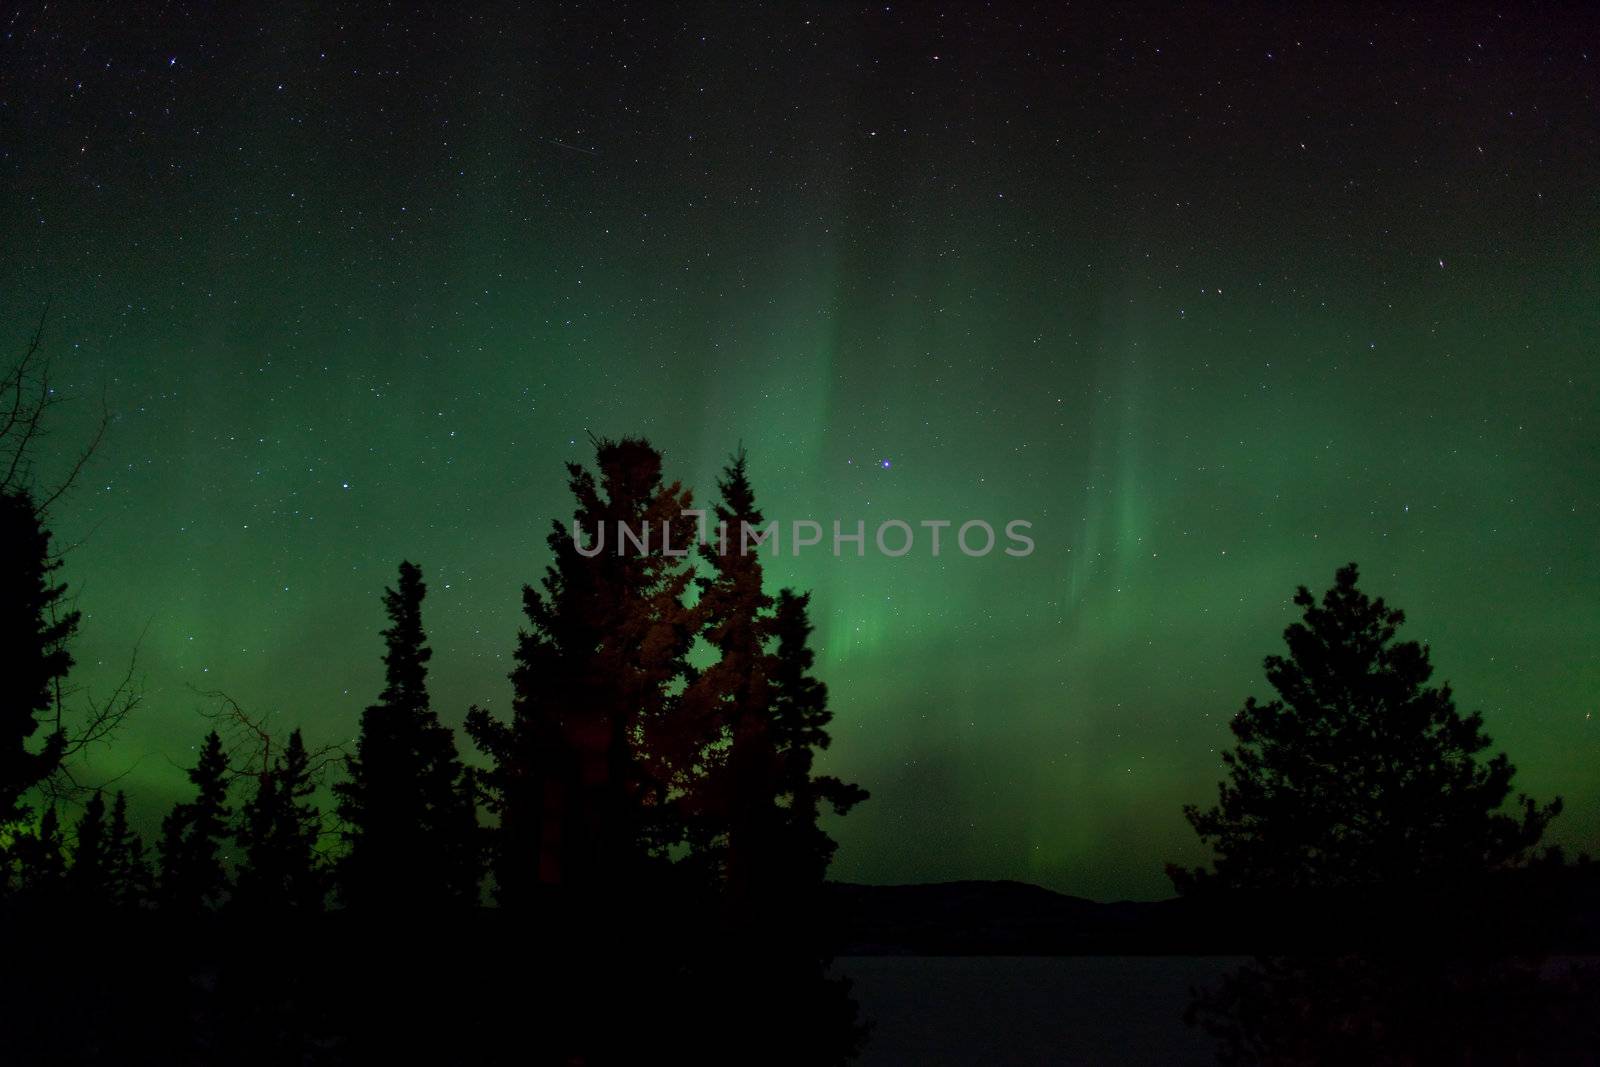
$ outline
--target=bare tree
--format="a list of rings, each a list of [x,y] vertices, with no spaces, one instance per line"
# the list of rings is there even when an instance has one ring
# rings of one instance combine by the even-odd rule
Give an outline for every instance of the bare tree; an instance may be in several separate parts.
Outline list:
[[[0,379],[0,493],[29,492],[41,517],[47,515],[52,505],[72,487],[102,442],[111,418],[102,396],[101,414],[86,444],[77,452],[63,477],[52,485],[39,485],[36,466],[39,443],[48,435],[47,414],[69,399],[54,388],[51,361],[42,346],[51,303],[46,300],[35,328],[20,357]]]
[[[284,730],[281,737],[269,721],[270,715],[254,715],[247,711],[231,696],[220,690],[201,690],[191,686],[192,693],[212,702],[213,706],[199,713],[218,734],[228,755],[229,782],[252,777],[260,784],[273,772],[275,754],[290,731]],[[310,781],[321,785],[330,767],[344,764],[347,754],[341,745],[326,744],[309,750],[307,756],[307,775]],[[318,830],[319,854],[327,856],[338,843],[338,831],[325,823]]]
[[[131,714],[144,703],[143,676],[138,674],[138,659],[144,636],[143,632],[129,656],[127,667],[107,695],[98,698],[88,690],[83,691],[83,713],[76,721],[68,723],[66,709],[78,692],[59,678],[54,680],[54,733],[62,738],[60,762],[39,787],[40,793],[51,802],[63,801],[74,802],[97,791],[103,791],[130,772],[131,767],[106,779],[89,781],[81,763],[95,745],[108,745]]]
[[[259,777],[271,768],[277,741],[269,715],[255,715],[247,711],[224,690],[203,690],[190,686],[191,692],[204,699],[212,701],[214,706],[200,711],[201,717],[207,720],[222,739],[228,754],[231,780],[247,777]],[[343,760],[345,752],[341,746],[329,744],[310,750],[308,763],[311,775],[319,780],[328,767]]]
[[[70,399],[55,388],[52,362],[43,345],[51,306],[48,299],[20,355],[0,376],[0,496],[18,503],[24,514],[30,510],[38,529],[47,529],[50,509],[72,488],[103,441],[111,418],[103,396],[100,413],[84,445],[72,455],[64,472],[54,481],[43,481],[39,459],[42,446],[50,431],[51,412]],[[52,711],[39,718],[39,724],[52,726],[44,749],[48,771],[35,787],[47,801],[73,800],[113,782],[85,782],[81,760],[95,745],[107,743],[143,700],[142,680],[138,675],[139,644],[135,645],[124,674],[102,700],[85,691],[82,707],[71,711],[80,693],[66,684],[64,668],[55,670],[49,680]],[[52,632],[61,638],[48,652],[62,651],[76,631],[77,613],[72,603],[52,596],[44,608]],[[74,546],[60,547],[48,547],[48,570],[53,570]]]

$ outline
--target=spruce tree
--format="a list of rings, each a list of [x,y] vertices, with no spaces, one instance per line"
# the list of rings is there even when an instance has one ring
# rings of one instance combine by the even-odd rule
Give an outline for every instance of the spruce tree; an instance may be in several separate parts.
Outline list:
[[[554,557],[539,588],[524,587],[523,599],[528,628],[518,637],[511,722],[499,722],[478,708],[468,718],[469,733],[494,763],[484,780],[499,820],[495,844],[497,894],[504,903],[523,903],[541,883],[607,892],[635,883],[682,833],[668,804],[674,781],[697,749],[674,691],[690,673],[687,658],[701,623],[699,613],[685,601],[693,575],[688,554],[697,534],[690,495],[677,483],[663,483],[661,454],[642,439],[596,442],[598,477],[578,464],[568,464],[569,486],[577,502],[572,528],[557,520],[547,541]]]
[[[696,851],[717,858],[728,900],[737,912],[766,908],[820,886],[836,845],[817,823],[825,805],[842,814],[868,796],[860,787],[813,774],[815,750],[829,745],[827,688],[812,675],[814,656],[809,646],[808,596],[782,589],[776,601],[764,592],[761,559],[755,550],[744,551],[743,527],[758,529],[764,520],[750,484],[746,456],[741,449],[719,478],[718,533],[701,551],[711,575],[701,581],[706,638],[719,655],[695,680],[685,695],[708,708],[718,728],[685,799],[699,833]]]
[[[75,826],[71,865],[65,879],[65,887],[68,895],[81,904],[93,907],[109,907],[112,902],[112,876],[113,856],[103,792],[96,790],[89,798]]]
[[[804,888],[820,886],[837,846],[818,821],[826,808],[841,816],[870,796],[866,789],[833,776],[815,774],[815,754],[832,743],[828,726],[832,719],[826,685],[812,675],[816,655],[810,646],[809,595],[783,589],[777,599],[774,624],[775,644],[771,672],[773,733],[778,762],[779,801],[782,809],[783,847],[780,860],[786,869],[777,882]]]
[[[57,809],[53,805],[45,809],[33,831],[19,836],[13,843],[13,851],[19,885],[24,894],[48,905],[55,901],[64,882],[67,871],[67,856]]]
[[[819,823],[825,808],[844,814],[868,795],[861,788],[815,772],[815,753],[829,744],[827,688],[815,678],[807,596],[785,589],[769,597],[757,548],[746,551],[745,528],[760,529],[764,519],[750,484],[746,455],[740,450],[718,481],[717,533],[700,553],[709,573],[700,583],[705,638],[717,658],[689,681],[683,696],[691,726],[706,718],[715,728],[694,733],[707,741],[681,798],[689,817],[691,858],[720,880],[722,916],[732,937],[705,961],[704,994],[728,1009],[727,1039],[733,1047],[764,1047],[776,1031],[789,1034],[779,1059],[799,1063],[845,1062],[864,1037],[846,982],[827,974],[829,947],[820,892],[836,845]]]
[[[66,608],[66,588],[54,578],[61,562],[51,554],[51,532],[45,527],[31,494],[25,488],[0,489],[0,826],[26,819],[29,811],[21,802],[26,793],[49,777],[59,767],[65,744],[64,734],[57,728],[35,743],[34,739],[54,708],[58,687],[74,663],[66,644],[76,632],[80,613]]]
[[[322,817],[309,799],[317,786],[312,779],[309,756],[298,729],[291,732],[283,753],[257,776],[256,792],[242,807],[234,838],[240,849],[240,862],[235,881],[234,905],[247,910],[317,911],[325,904],[326,882],[317,851]]]
[[[1289,655],[1266,657],[1266,677],[1278,695],[1263,704],[1251,696],[1230,723],[1237,745],[1222,756],[1229,777],[1219,784],[1219,803],[1206,811],[1186,806],[1185,814],[1201,839],[1215,849],[1214,873],[1168,866],[1169,873],[1182,891],[1209,881],[1229,887],[1273,889],[1328,887],[1457,878],[1520,862],[1538,843],[1548,822],[1560,811],[1560,800],[1543,807],[1520,795],[1514,814],[1503,810],[1515,771],[1504,752],[1486,760],[1478,758],[1491,744],[1480,713],[1459,714],[1449,685],[1429,686],[1433,671],[1427,646],[1395,638],[1405,615],[1360,591],[1355,563],[1340,569],[1320,604],[1303,585],[1293,598],[1304,617],[1284,632]]]
[[[196,792],[193,801],[177,803],[163,822],[159,850],[160,863],[160,899],[163,906],[177,912],[194,912],[219,905],[228,891],[228,875],[223,863],[223,842],[228,838],[231,810],[227,805],[229,763],[219,734],[214,730],[206,736],[196,764],[187,775]]]
[[[476,904],[479,883],[478,832],[472,783],[460,762],[452,731],[440,723],[430,704],[426,681],[431,654],[422,625],[421,605],[427,591],[419,568],[409,562],[400,563],[398,587],[385,591],[384,604],[391,625],[384,631],[386,684],[378,702],[363,712],[356,752],[348,760],[348,780],[335,786],[348,849],[338,866],[339,895],[348,906],[370,910],[457,907]]]
[[[142,906],[151,896],[153,878],[143,839],[129,824],[127,810],[127,799],[124,792],[118,791],[114,798],[110,821],[106,836],[107,867],[111,902],[118,908],[131,909]]]
[[[768,642],[772,629],[772,598],[764,592],[761,559],[757,547],[745,552],[744,530],[761,530],[763,519],[748,478],[747,457],[741,448],[718,480],[719,497],[713,508],[716,529],[699,550],[710,574],[698,580],[705,639],[716,652],[716,659],[699,673],[685,693],[685,706],[704,719],[703,748],[683,798],[694,857],[710,864],[730,900],[742,907],[755,891],[760,855],[771,839],[778,764],[771,719]]]

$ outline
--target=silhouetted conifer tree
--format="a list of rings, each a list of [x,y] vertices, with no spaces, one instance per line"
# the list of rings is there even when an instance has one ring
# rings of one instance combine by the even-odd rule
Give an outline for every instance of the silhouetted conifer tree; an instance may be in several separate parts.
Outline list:
[[[867,796],[864,790],[832,778],[813,778],[814,751],[829,744],[826,687],[812,676],[807,597],[784,589],[776,602],[763,591],[763,572],[758,551],[744,552],[743,528],[760,529],[763,519],[749,481],[746,457],[741,449],[719,479],[718,532],[701,550],[711,576],[700,581],[707,639],[719,657],[698,676],[685,694],[692,705],[705,707],[718,728],[712,745],[703,753],[698,781],[690,785],[686,799],[701,837],[697,849],[721,855],[726,892],[737,911],[766,905],[820,887],[835,845],[817,823],[825,803],[842,813]]]
[[[768,642],[772,626],[772,599],[763,591],[763,572],[758,546],[744,552],[744,530],[762,529],[763,517],[749,482],[746,456],[742,448],[718,479],[719,498],[712,509],[716,527],[699,551],[710,575],[698,579],[705,638],[718,657],[692,680],[684,694],[685,710],[703,723],[697,733],[702,749],[682,790],[692,857],[711,866],[713,876],[720,878],[730,903],[742,910],[758,890],[762,854],[773,831],[778,765],[771,720]]]
[[[162,905],[175,911],[192,912],[220,904],[229,887],[221,848],[229,835],[228,822],[232,811],[226,804],[228,789],[228,760],[219,734],[214,730],[206,736],[196,764],[187,774],[196,791],[194,801],[177,803],[162,823],[162,835],[158,848],[160,863],[159,897]]]
[[[125,794],[117,792],[108,818],[103,791],[96,790],[90,797],[74,828],[71,862],[63,882],[64,895],[76,905],[98,908],[131,908],[141,905],[149,894],[151,878],[142,840],[128,826]]]
[[[0,490],[0,826],[27,818],[22,796],[53,774],[60,764],[67,739],[60,729],[52,729],[39,744],[30,744],[56,703],[58,687],[74,663],[66,645],[77,629],[80,613],[65,606],[66,587],[54,579],[61,562],[50,553],[51,534],[44,525],[31,494],[25,489]]]
[[[233,837],[241,849],[232,904],[246,909],[306,911],[320,909],[325,901],[327,882],[316,850],[322,822],[318,810],[309,800],[316,788],[300,730],[292,731],[282,754],[258,776],[256,792],[244,805]]]
[[[53,805],[45,809],[32,833],[21,834],[13,843],[17,880],[23,893],[46,904],[53,903],[62,888],[67,871],[67,857],[57,809]]]
[[[103,793],[97,789],[89,798],[75,826],[71,865],[64,881],[65,892],[76,902],[94,907],[108,907],[112,902],[111,882],[113,857]]]
[[[673,688],[688,675],[687,656],[700,626],[700,615],[684,601],[693,575],[687,557],[697,532],[689,495],[677,483],[663,484],[661,454],[641,439],[596,442],[597,477],[578,464],[568,464],[569,486],[576,500],[574,529],[557,520],[548,541],[554,557],[538,590],[525,586],[523,596],[529,628],[518,637],[511,722],[503,724],[476,707],[468,717],[468,731],[494,764],[485,780],[490,804],[499,817],[494,853],[498,895],[504,903],[521,902],[538,883],[617,890],[632,883],[680,832],[666,803],[683,761],[696,752]],[[633,540],[619,538],[619,522]],[[573,529],[585,540],[581,552]]]
[[[480,871],[475,801],[472,785],[459,759],[452,730],[440,723],[430,704],[426,683],[430,650],[422,625],[421,606],[426,590],[420,569],[409,562],[400,563],[398,587],[385,591],[384,604],[391,625],[384,631],[386,684],[378,702],[363,713],[356,753],[348,759],[349,779],[335,786],[349,850],[338,865],[339,896],[348,906],[368,909],[429,909],[476,904]]]
[[[1263,704],[1250,697],[1230,725],[1238,746],[1222,755],[1230,777],[1219,784],[1219,804],[1205,812],[1191,805],[1184,810],[1196,833],[1216,851],[1215,873],[1167,868],[1181,890],[1210,878],[1226,886],[1281,889],[1403,882],[1424,877],[1453,878],[1518,862],[1538,843],[1547,824],[1560,810],[1560,799],[1544,807],[1521,795],[1516,816],[1502,811],[1515,770],[1503,753],[1485,761],[1477,756],[1490,746],[1479,713],[1459,715],[1449,686],[1428,686],[1433,669],[1425,645],[1394,639],[1404,615],[1358,590],[1356,564],[1341,568],[1320,604],[1303,585],[1294,598],[1304,617],[1284,632],[1289,654],[1268,656],[1265,674],[1279,697]]]
[[[149,899],[153,888],[153,876],[142,837],[130,827],[127,812],[127,799],[125,793],[118,791],[114,798],[109,826],[106,835],[107,871],[111,902],[117,907],[129,909],[141,906]]]
[[[835,844],[818,823],[821,810],[830,805],[842,814],[867,795],[863,789],[814,774],[814,751],[829,744],[827,690],[814,676],[806,597],[783,589],[775,599],[765,592],[760,547],[746,540],[744,530],[762,530],[765,520],[750,483],[747,458],[741,448],[719,478],[712,535],[699,552],[707,574],[699,580],[703,635],[717,657],[698,673],[687,674],[678,712],[683,737],[700,746],[696,759],[678,761],[685,772],[676,782],[688,832],[690,870],[710,875],[718,887],[728,938],[696,963],[702,969],[686,994],[724,1005],[728,1021],[718,1030],[729,1051],[757,1049],[772,1063],[845,1063],[864,1037],[847,982],[828,975],[829,940],[822,928],[820,891]],[[771,1039],[774,1033],[786,1034],[779,1049]]]
[[[870,796],[864,788],[836,777],[814,775],[815,752],[828,747],[832,738],[826,728],[832,719],[825,685],[811,674],[815,657],[810,645],[809,595],[782,589],[777,600],[774,627],[776,647],[771,675],[773,694],[773,728],[779,768],[779,799],[783,813],[785,870],[779,882],[803,885],[820,885],[838,844],[819,826],[819,817],[826,806],[841,816]]]

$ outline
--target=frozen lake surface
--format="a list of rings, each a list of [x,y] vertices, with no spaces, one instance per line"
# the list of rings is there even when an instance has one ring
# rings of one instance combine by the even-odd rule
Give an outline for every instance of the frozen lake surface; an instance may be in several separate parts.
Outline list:
[[[1187,1027],[1182,1018],[1191,987],[1208,985],[1246,960],[1242,957],[966,957],[856,956],[837,959],[834,970],[852,979],[863,1014],[875,1023],[869,1043],[859,1062],[867,1067],[957,1065],[1176,1065],[1214,1064],[1213,1041],[1201,1031]]]

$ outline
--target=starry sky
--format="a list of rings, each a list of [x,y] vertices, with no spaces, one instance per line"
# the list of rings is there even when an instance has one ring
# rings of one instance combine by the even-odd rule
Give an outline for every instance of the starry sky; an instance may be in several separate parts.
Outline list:
[[[1519,787],[1568,802],[1554,839],[1600,851],[1600,550],[1598,21],[1488,7],[1093,11],[1064,5],[429,6],[316,4],[243,15],[170,2],[129,21],[110,6],[16,2],[0,22],[0,343],[18,352],[48,296],[47,344],[66,395],[52,440],[58,466],[106,399],[112,427],[90,470],[53,516],[84,615],[74,683],[104,694],[138,643],[147,703],[89,771],[128,789],[148,826],[177,795],[213,689],[318,743],[344,742],[381,686],[380,592],[404,557],[424,566],[436,707],[455,724],[473,701],[506,712],[521,585],[542,573],[550,518],[570,513],[562,463],[590,458],[588,435],[646,434],[705,500],[720,464],[742,441],[767,515],[781,520],[1032,521],[1032,556],[785,554],[768,575],[813,591],[819,664],[837,715],[825,768],[869,787],[873,800],[837,824],[836,878],[881,882],[1013,877],[1100,899],[1168,896],[1162,862],[1203,860],[1179,806],[1213,798],[1228,718],[1262,681],[1301,582],[1320,591],[1350,559],[1432,647],[1438,671],[1519,765]]]

